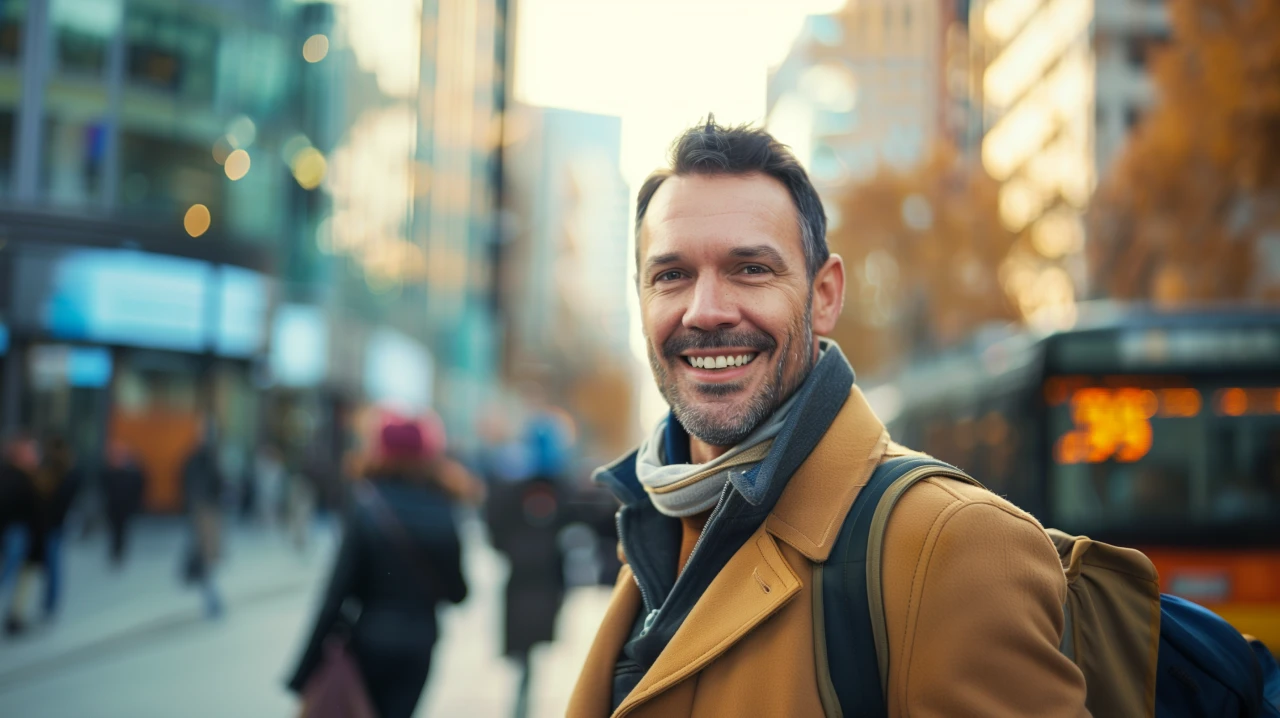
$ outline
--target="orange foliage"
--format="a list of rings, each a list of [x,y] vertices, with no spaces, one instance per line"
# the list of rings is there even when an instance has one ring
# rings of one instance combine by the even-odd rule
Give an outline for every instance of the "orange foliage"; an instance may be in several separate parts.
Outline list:
[[[1280,165],[1280,4],[1272,0],[1169,0],[1174,39],[1151,63],[1160,103],[1146,116],[1094,200],[1088,255],[1094,293],[1127,299],[1150,299],[1163,304],[1218,300],[1280,300]]]
[[[889,368],[912,355],[956,344],[985,323],[1016,321],[1018,313],[1000,285],[998,270],[1019,237],[1002,227],[998,215],[998,185],[976,164],[961,159],[954,150],[943,146],[921,167],[902,173],[885,168],[864,184],[854,186],[838,198],[839,225],[827,234],[832,252],[844,257],[847,277],[846,307],[834,336],[859,372],[872,374]]]

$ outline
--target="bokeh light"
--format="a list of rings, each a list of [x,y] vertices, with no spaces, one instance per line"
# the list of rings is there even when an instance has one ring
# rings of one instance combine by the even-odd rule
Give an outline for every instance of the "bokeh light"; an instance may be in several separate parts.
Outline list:
[[[249,171],[251,162],[249,153],[242,149],[238,149],[230,153],[226,160],[224,167],[226,176],[233,181],[241,180]]]
[[[327,36],[322,34],[315,34],[308,38],[304,43],[302,52],[305,60],[310,63],[318,63],[327,56],[329,48],[329,40]]]
[[[191,237],[199,237],[207,232],[211,224],[211,215],[209,210],[205,205],[197,203],[191,206],[187,211],[184,216],[183,224],[186,231]]]
[[[253,120],[244,115],[239,115],[228,124],[226,135],[228,143],[233,147],[239,149],[245,149],[253,144],[257,136],[257,128]]]
[[[294,156],[292,166],[294,178],[304,189],[312,190],[318,187],[323,181],[327,172],[327,163],[323,154],[313,147],[307,147],[302,149]]]
[[[212,156],[216,163],[220,165],[225,165],[228,157],[234,149],[228,141],[226,137],[222,136],[217,139],[214,144],[212,150]]]

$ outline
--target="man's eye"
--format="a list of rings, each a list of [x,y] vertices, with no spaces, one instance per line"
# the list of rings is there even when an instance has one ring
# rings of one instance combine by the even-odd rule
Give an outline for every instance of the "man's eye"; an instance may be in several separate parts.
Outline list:
[[[679,279],[683,276],[683,273],[678,270],[668,270],[656,276],[654,281],[658,282],[675,281]]]
[[[760,265],[748,265],[741,270],[746,274],[765,274],[769,273],[769,269]]]

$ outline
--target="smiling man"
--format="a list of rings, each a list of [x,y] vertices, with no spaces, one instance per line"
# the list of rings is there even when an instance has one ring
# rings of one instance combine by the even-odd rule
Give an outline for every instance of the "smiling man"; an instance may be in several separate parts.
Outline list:
[[[854,383],[854,373],[836,344],[821,338],[834,328],[843,306],[845,271],[842,259],[827,250],[823,207],[805,172],[786,148],[760,129],[721,127],[711,119],[676,140],[670,169],[653,173],[639,192],[636,224],[638,292],[653,377],[672,410],[637,451],[596,473],[622,502],[617,525],[625,566],[572,698],[569,716],[811,716],[851,714],[840,668],[829,664],[826,623],[846,603],[825,598],[819,578],[855,497],[879,464],[913,453],[893,443]],[[882,704],[892,716],[1084,716],[1085,682],[1078,668],[1060,653],[1066,582],[1056,551],[1035,519],[978,486],[933,475],[907,489],[892,512],[884,538],[882,588],[889,657]]]

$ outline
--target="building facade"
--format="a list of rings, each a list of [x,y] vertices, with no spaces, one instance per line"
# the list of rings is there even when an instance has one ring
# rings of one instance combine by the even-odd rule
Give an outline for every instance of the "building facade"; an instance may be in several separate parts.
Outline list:
[[[1011,292],[1024,298],[1023,314],[1050,324],[1071,320],[1076,293],[1085,288],[1082,251],[1085,240],[1082,216],[1101,174],[1105,173],[1145,108],[1155,99],[1146,65],[1150,49],[1166,41],[1170,32],[1167,10],[1159,0],[1045,0],[981,0],[971,6],[972,49],[980,82],[976,82],[983,114],[982,162],[989,173],[1003,183],[1000,200],[1001,218],[1012,231],[1030,230],[1034,253],[1023,257],[1012,273],[1014,283],[1043,290]]]
[[[793,147],[821,189],[870,178],[881,164],[904,169],[924,161],[934,139],[943,131],[948,106],[942,93],[943,38],[947,16],[945,4],[934,0],[853,0],[835,14],[809,17],[786,60],[771,74],[768,90],[768,127]]]
[[[621,125],[620,118],[561,109],[517,106],[509,114],[505,214],[509,218],[510,242],[503,265],[503,316],[507,318],[506,374],[514,385],[536,385],[554,402],[576,414],[588,445],[620,450],[634,438],[633,393],[635,368],[629,342],[630,322],[626,302],[630,284],[628,246],[629,193],[620,169]]]
[[[410,412],[436,407],[453,423],[467,421],[458,396],[436,390],[461,374],[474,386],[494,378],[496,361],[477,361],[496,340],[491,272],[505,57],[505,1],[254,2],[243,0],[30,0],[0,7],[0,323],[4,328],[0,415],[4,428],[66,434],[89,461],[109,438],[129,442],[148,467],[150,506],[163,510],[179,506],[178,472],[184,455],[213,425],[228,474],[239,475],[259,442],[342,450],[346,411],[367,402],[390,403]],[[335,455],[293,457],[294,465],[336,463]],[[455,198],[455,180],[467,183],[466,198]]]

